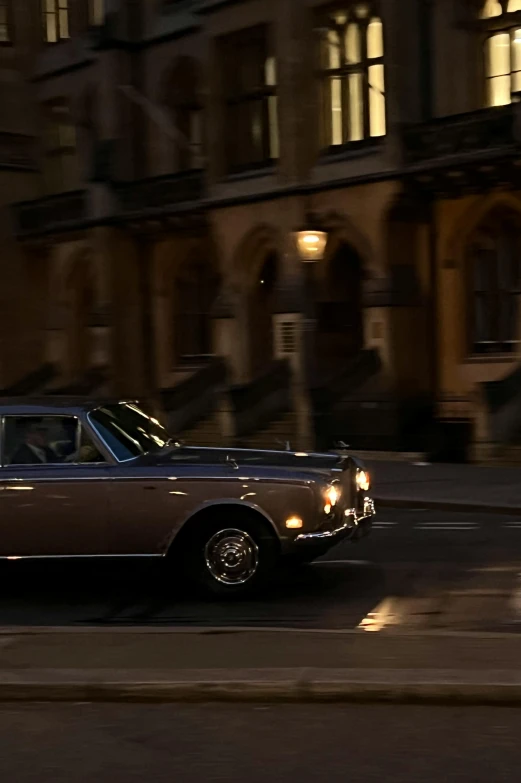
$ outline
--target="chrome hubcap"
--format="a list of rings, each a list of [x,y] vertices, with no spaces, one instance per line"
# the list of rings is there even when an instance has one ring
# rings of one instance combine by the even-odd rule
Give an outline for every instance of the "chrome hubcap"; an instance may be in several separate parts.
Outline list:
[[[259,562],[258,546],[249,534],[243,531],[235,529],[223,529],[212,536],[205,546],[205,559],[208,570],[215,579],[223,584],[234,585],[244,584],[253,577],[257,570]]]

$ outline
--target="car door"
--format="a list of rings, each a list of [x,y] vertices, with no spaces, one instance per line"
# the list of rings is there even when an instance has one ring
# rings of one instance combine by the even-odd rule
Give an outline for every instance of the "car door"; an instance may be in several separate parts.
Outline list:
[[[110,467],[108,487],[110,515],[109,530],[109,549],[112,555],[153,556],[163,553],[166,547],[166,543],[178,523],[183,512],[183,500],[187,493],[183,491],[184,487],[174,485],[172,473],[163,472],[152,466],[144,466],[138,463]]]
[[[107,473],[108,465],[101,454],[92,462],[74,461],[74,453],[69,458],[56,455],[56,462],[49,460],[44,464],[35,456],[34,463],[12,464],[13,454],[20,453],[25,444],[16,443],[17,435],[26,425],[19,416],[5,416],[2,425],[2,466],[0,470],[0,556],[78,556],[107,554],[107,524],[108,518]],[[80,420],[74,416],[39,416],[42,426],[56,429],[57,424],[74,431],[78,449],[82,438]],[[36,455],[44,450],[33,446]]]

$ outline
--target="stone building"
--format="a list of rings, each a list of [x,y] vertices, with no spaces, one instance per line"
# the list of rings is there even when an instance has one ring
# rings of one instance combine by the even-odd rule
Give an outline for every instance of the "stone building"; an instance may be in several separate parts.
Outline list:
[[[2,284],[0,288],[0,388],[11,394],[59,391],[142,396],[168,413],[172,427],[194,440],[267,444],[289,440],[305,446],[344,440],[359,448],[436,449],[469,442],[474,457],[487,456],[494,444],[514,443],[521,418],[519,279],[520,183],[521,0],[130,0],[0,0],[0,219]],[[313,357],[305,350],[303,271],[293,235],[309,213],[328,237],[324,259],[313,266]],[[304,370],[312,359],[315,369],[313,384]]]

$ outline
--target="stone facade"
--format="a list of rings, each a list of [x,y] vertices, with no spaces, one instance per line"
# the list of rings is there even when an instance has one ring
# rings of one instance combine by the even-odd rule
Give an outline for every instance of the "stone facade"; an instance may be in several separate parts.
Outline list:
[[[0,317],[0,387],[11,389],[46,365],[53,368],[52,388],[73,388],[91,376],[93,390],[158,399],[159,391],[173,387],[207,354],[224,357],[232,385],[252,383],[276,359],[290,359],[301,435],[307,428],[301,333],[301,267],[292,233],[311,211],[328,234],[327,254],[315,270],[318,370],[324,376],[342,368],[360,351],[376,351],[381,362],[377,381],[359,387],[360,405],[393,399],[398,406],[423,398],[442,420],[475,424],[474,441],[491,440],[489,414],[482,392],[483,384],[505,378],[519,362],[519,334],[486,353],[475,353],[469,330],[476,302],[468,252],[489,215],[503,213],[519,224],[521,183],[517,181],[520,135],[516,104],[487,108],[484,50],[491,26],[521,27],[518,9],[483,20],[482,4],[468,0],[390,0],[332,3],[315,0],[69,0],[55,4],[55,20],[43,14],[39,0],[6,0],[9,39],[0,44],[0,219],[2,277]]]

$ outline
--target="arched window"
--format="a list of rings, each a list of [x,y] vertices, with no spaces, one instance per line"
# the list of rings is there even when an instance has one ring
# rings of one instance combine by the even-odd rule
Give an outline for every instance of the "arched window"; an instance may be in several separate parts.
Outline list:
[[[470,350],[474,354],[509,353],[514,351],[519,341],[519,331],[518,324],[519,316],[518,303],[520,287],[521,243],[521,221],[513,216],[494,213],[477,232],[469,245],[468,260],[472,297],[470,324]]]
[[[485,45],[486,103],[490,106],[499,106],[508,104],[512,102],[512,94],[521,90],[521,0],[487,0],[482,7],[480,16],[483,21],[487,31]]]
[[[367,2],[352,2],[342,9],[327,12],[320,25],[321,39],[321,65],[323,133],[322,143],[324,147],[336,147],[370,138],[377,138],[386,135],[385,77],[384,70],[384,34],[382,21],[377,13],[375,3]]]

